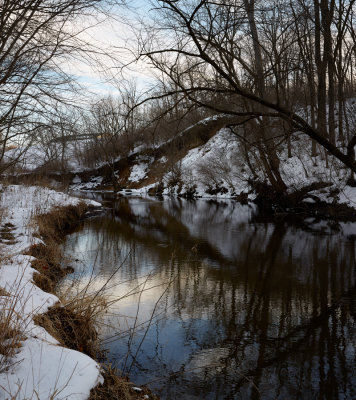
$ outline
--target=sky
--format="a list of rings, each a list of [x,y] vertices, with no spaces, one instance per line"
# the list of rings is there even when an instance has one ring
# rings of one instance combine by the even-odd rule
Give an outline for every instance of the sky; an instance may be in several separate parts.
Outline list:
[[[139,18],[149,18],[151,6],[150,2],[142,0],[134,0],[129,2],[131,10],[119,8],[116,11],[116,18],[102,20],[99,24],[95,20],[95,25],[88,29],[82,35],[83,40],[88,42],[95,46],[102,51],[106,51],[114,56],[114,60],[101,54],[99,58],[99,65],[94,66],[83,60],[77,59],[67,65],[67,69],[77,80],[77,81],[95,97],[104,97],[110,95],[114,96],[119,94],[118,88],[125,80],[134,80],[139,90],[144,91],[153,85],[155,80],[153,72],[148,65],[142,62],[134,63],[130,63],[133,58],[132,52],[135,48],[135,32],[139,27]],[[130,66],[123,69],[121,67],[129,62]],[[85,22],[88,24],[94,24],[94,20]]]

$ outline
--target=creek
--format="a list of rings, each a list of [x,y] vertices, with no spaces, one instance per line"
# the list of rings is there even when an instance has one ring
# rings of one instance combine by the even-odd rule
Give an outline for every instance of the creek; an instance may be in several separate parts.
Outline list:
[[[65,258],[76,270],[62,284],[67,287],[74,279],[80,289],[89,284],[88,292],[102,289],[110,305],[103,319],[100,333],[102,346],[107,350],[107,358],[136,384],[146,384],[163,399],[356,399],[356,307],[355,254],[356,223],[332,223],[309,219],[302,224],[292,222],[282,216],[276,220],[263,216],[254,206],[243,206],[233,201],[165,199],[122,197],[113,202],[106,199],[106,209],[99,215],[86,219],[79,230],[69,235],[64,245]]]

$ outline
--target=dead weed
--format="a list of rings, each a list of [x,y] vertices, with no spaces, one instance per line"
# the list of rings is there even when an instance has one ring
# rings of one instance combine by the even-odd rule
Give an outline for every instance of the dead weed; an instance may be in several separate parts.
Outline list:
[[[147,399],[158,400],[159,398],[151,393],[150,389],[143,387],[137,388],[131,383],[127,377],[123,377],[119,376],[119,371],[116,369],[111,367],[111,365],[106,365],[103,374],[104,379],[104,383],[99,385],[91,390],[89,400],[132,400]]]
[[[35,220],[38,226],[38,231],[40,235],[45,241],[52,240],[60,243],[64,238],[65,234],[69,232],[72,229],[76,227],[84,215],[88,208],[85,202],[81,201],[78,205],[71,205],[63,207],[57,207],[48,213],[42,214],[35,216]]]
[[[51,308],[44,314],[36,315],[34,318],[35,323],[39,325],[45,329],[63,345],[71,349],[77,350],[86,354],[93,358],[96,358],[98,349],[97,342],[97,333],[90,316],[90,314],[86,313],[81,314],[67,306],[56,306]]]

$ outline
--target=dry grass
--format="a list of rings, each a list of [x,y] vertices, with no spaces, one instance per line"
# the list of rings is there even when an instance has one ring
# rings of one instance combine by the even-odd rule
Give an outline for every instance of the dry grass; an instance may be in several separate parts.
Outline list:
[[[17,348],[21,347],[21,340],[22,338],[19,329],[11,327],[11,326],[5,317],[5,321],[0,321],[0,355],[6,359],[13,357]],[[0,372],[1,370],[1,363],[0,365]]]
[[[40,235],[46,242],[50,241],[61,242],[66,234],[72,229],[76,227],[84,215],[88,208],[85,202],[81,201],[78,205],[74,206],[73,205],[62,207],[57,207],[48,213],[35,216],[35,221],[38,227],[38,231]]]
[[[104,383],[99,385],[95,388],[91,390],[89,400],[130,400],[147,399],[158,400],[159,398],[153,394],[148,388],[140,388],[140,392],[134,389],[135,386],[125,377],[119,376],[119,372],[116,368],[112,368],[110,364],[106,364],[104,372],[103,370]]]
[[[16,293],[11,295],[4,289],[0,287],[0,373],[6,371],[11,365],[11,360],[22,345],[21,342],[26,339],[25,334],[26,326],[24,326],[24,322],[16,310],[16,306],[19,299],[21,297],[18,290],[20,286],[11,291]]]
[[[45,241],[45,245],[41,244],[33,245],[30,249],[29,254],[36,258],[32,263],[32,267],[37,270],[33,277],[34,282],[42,289],[48,292],[56,293],[56,283],[65,276],[68,271],[60,266],[61,254],[58,244],[63,240],[66,233],[76,227],[87,210],[87,206],[83,201],[76,206],[57,207],[48,213],[34,216],[38,229],[38,233]],[[76,297],[78,298],[62,299],[61,305],[50,308],[47,313],[35,316],[33,321],[44,328],[64,346],[83,352],[92,357],[96,358],[97,346],[95,324],[95,317],[103,307],[103,302],[101,298]]]
[[[33,275],[33,282],[42,290],[49,293],[53,293],[54,295],[55,289],[55,285],[53,281],[47,276],[43,274],[36,272]]]
[[[68,189],[70,182],[70,178],[65,175],[61,175],[61,181],[59,182],[56,180],[57,176],[52,176],[52,178],[45,173],[37,172],[30,172],[20,169],[16,171],[14,170],[9,170],[9,174],[4,178],[2,180],[2,184],[5,185],[19,184],[27,186],[38,186],[56,190],[65,191]]]
[[[27,254],[37,258],[31,264],[33,268],[38,272],[33,275],[33,282],[43,290],[47,292],[55,293],[55,289],[57,282],[69,272],[61,266],[61,252],[59,248],[59,243],[63,241],[65,234],[76,227],[84,215],[87,210],[87,206],[84,202],[80,202],[77,206],[73,206],[57,207],[48,213],[44,214],[35,215],[34,220],[38,228],[38,235],[44,239],[46,244],[36,244],[31,247]]]
[[[101,320],[101,316],[107,308],[107,304],[104,298],[96,293],[89,296],[77,295],[71,298],[62,299],[62,304],[50,308],[47,313],[35,316],[34,321],[49,332],[54,337],[64,346],[84,353],[96,360],[103,357],[103,353],[100,349],[97,328]],[[102,363],[102,372],[104,379],[104,383],[99,385],[91,390],[90,400],[116,400],[159,399],[151,393],[149,389],[144,388],[139,391],[135,390],[133,384],[125,377],[121,377],[119,371],[113,368],[107,363]]]
[[[37,173],[30,173],[26,173],[22,175],[20,173],[20,182],[28,186],[35,186],[46,187],[52,189],[53,187],[53,183],[51,179],[47,176],[43,174]]]
[[[1,287],[0,288],[0,297],[5,296],[9,296],[9,294],[6,290]]]
[[[127,400],[132,399],[131,394],[131,386],[132,386],[128,380],[119,376],[119,371],[115,370],[109,364],[104,372],[103,370],[104,383],[99,385],[95,388],[91,390],[89,400],[95,400],[114,399]]]
[[[83,201],[76,206],[57,207],[48,213],[34,216],[39,235],[44,239],[46,244],[36,244],[31,247],[28,254],[36,258],[32,263],[32,267],[37,270],[33,277],[34,282],[43,290],[57,294],[56,285],[60,279],[64,277],[68,271],[60,266],[61,254],[58,244],[63,240],[66,233],[76,227],[87,210],[87,206]],[[97,335],[95,327],[95,316],[103,309],[104,304],[101,298],[78,297],[69,299],[62,298],[62,304],[51,308],[44,314],[36,315],[33,321],[44,328],[64,346],[83,352],[95,359],[97,351]]]
[[[61,266],[60,263],[61,255],[58,244],[52,240],[49,240],[48,245],[40,244],[32,245],[27,254],[37,258],[31,262],[31,266],[38,271],[33,276],[33,280],[36,285],[46,292],[55,293],[55,288],[58,281],[65,276],[66,272]]]
[[[103,298],[91,296],[93,297],[77,298],[73,299],[62,304],[51,308],[44,314],[35,316],[34,321],[44,328],[64,346],[84,353],[95,359],[97,358],[99,350],[98,337],[96,328],[98,317],[105,309],[106,304]]]
[[[11,359],[15,354],[24,339],[24,328],[21,320],[16,310],[16,304],[19,298],[19,287],[10,290],[15,293],[11,296],[9,292],[2,287],[0,287],[0,373],[7,370],[11,364]],[[2,224],[5,211],[2,207],[0,210],[0,242],[8,242],[9,240],[13,241],[13,236],[10,231],[15,227],[11,224]],[[4,262],[6,258],[3,254],[1,257],[0,264]]]

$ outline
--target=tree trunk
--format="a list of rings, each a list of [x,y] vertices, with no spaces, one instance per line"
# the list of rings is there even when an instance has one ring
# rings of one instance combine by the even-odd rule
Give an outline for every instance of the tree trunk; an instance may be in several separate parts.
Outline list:
[[[279,161],[274,144],[274,142],[270,137],[266,130],[269,124],[269,119],[266,117],[262,117],[262,122],[258,128],[259,136],[264,144],[259,146],[259,152],[267,175],[271,184],[277,192],[284,192],[287,188],[279,172]],[[254,57],[256,91],[261,98],[265,98],[265,83],[263,61],[260,43],[255,18],[255,0],[244,0],[245,9],[247,14],[250,29],[253,43]]]
[[[315,33],[315,60],[318,78],[317,93],[317,121],[318,131],[325,137],[327,137],[326,110],[326,77],[327,65],[321,51],[321,43],[322,45],[321,35],[322,29],[320,17],[321,8],[320,7],[319,0],[314,0]]]

